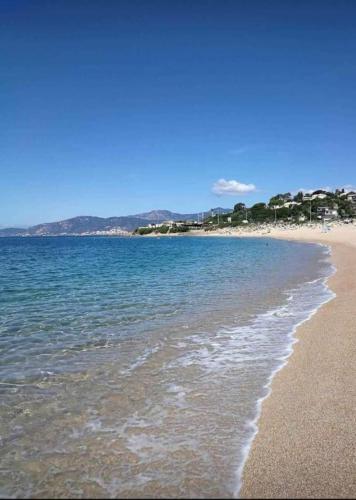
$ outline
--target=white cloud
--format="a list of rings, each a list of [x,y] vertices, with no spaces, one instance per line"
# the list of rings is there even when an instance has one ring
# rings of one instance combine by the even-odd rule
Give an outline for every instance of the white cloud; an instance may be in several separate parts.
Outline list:
[[[212,192],[217,195],[221,196],[222,195],[232,195],[245,194],[256,191],[256,188],[254,184],[247,184],[241,183],[235,180],[226,180],[222,178],[215,182],[212,188]]]

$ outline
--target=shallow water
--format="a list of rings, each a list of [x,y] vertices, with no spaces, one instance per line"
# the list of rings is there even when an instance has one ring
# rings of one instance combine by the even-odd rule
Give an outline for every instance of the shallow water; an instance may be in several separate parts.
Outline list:
[[[245,448],[252,436],[258,401],[267,393],[266,383],[290,350],[292,329],[332,295],[323,282],[331,270],[325,246],[265,239],[208,238],[47,238],[0,238],[0,339],[1,449],[0,488],[2,496],[61,497],[230,497],[238,491],[239,468],[244,458]]]

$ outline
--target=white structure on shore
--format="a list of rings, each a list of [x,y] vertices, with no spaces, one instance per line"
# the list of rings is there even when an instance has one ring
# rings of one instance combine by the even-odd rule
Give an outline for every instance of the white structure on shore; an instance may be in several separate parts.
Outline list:
[[[317,207],[317,218],[319,219],[330,220],[338,218],[338,211],[336,208],[324,207]]]

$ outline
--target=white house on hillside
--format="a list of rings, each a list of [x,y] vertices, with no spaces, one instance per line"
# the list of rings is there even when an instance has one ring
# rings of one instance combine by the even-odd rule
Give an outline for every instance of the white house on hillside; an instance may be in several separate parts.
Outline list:
[[[317,190],[311,193],[307,193],[303,194],[303,201],[309,201],[317,199],[325,199],[328,195],[328,193],[326,191],[322,190]]]
[[[289,208],[292,207],[296,206],[301,205],[301,202],[289,201],[285,203],[284,203],[283,207]]]
[[[348,191],[350,192],[342,193],[340,196],[340,197],[345,198],[349,201],[353,203],[356,203],[356,193],[353,191]]]

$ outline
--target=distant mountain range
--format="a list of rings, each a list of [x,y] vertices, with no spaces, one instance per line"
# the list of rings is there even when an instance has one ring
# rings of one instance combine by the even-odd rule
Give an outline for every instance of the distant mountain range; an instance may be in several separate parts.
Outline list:
[[[154,222],[159,223],[168,220],[194,220],[201,219],[201,215],[206,218],[211,212],[211,210],[199,213],[183,214],[176,213],[166,210],[153,210],[149,212],[133,215],[126,216],[105,218],[92,216],[80,216],[56,222],[39,224],[28,228],[8,228],[0,229],[0,236],[15,236],[72,235],[95,234],[117,234],[131,232],[138,227],[147,225]],[[233,209],[226,209],[219,207],[212,209],[214,212],[229,213]]]

